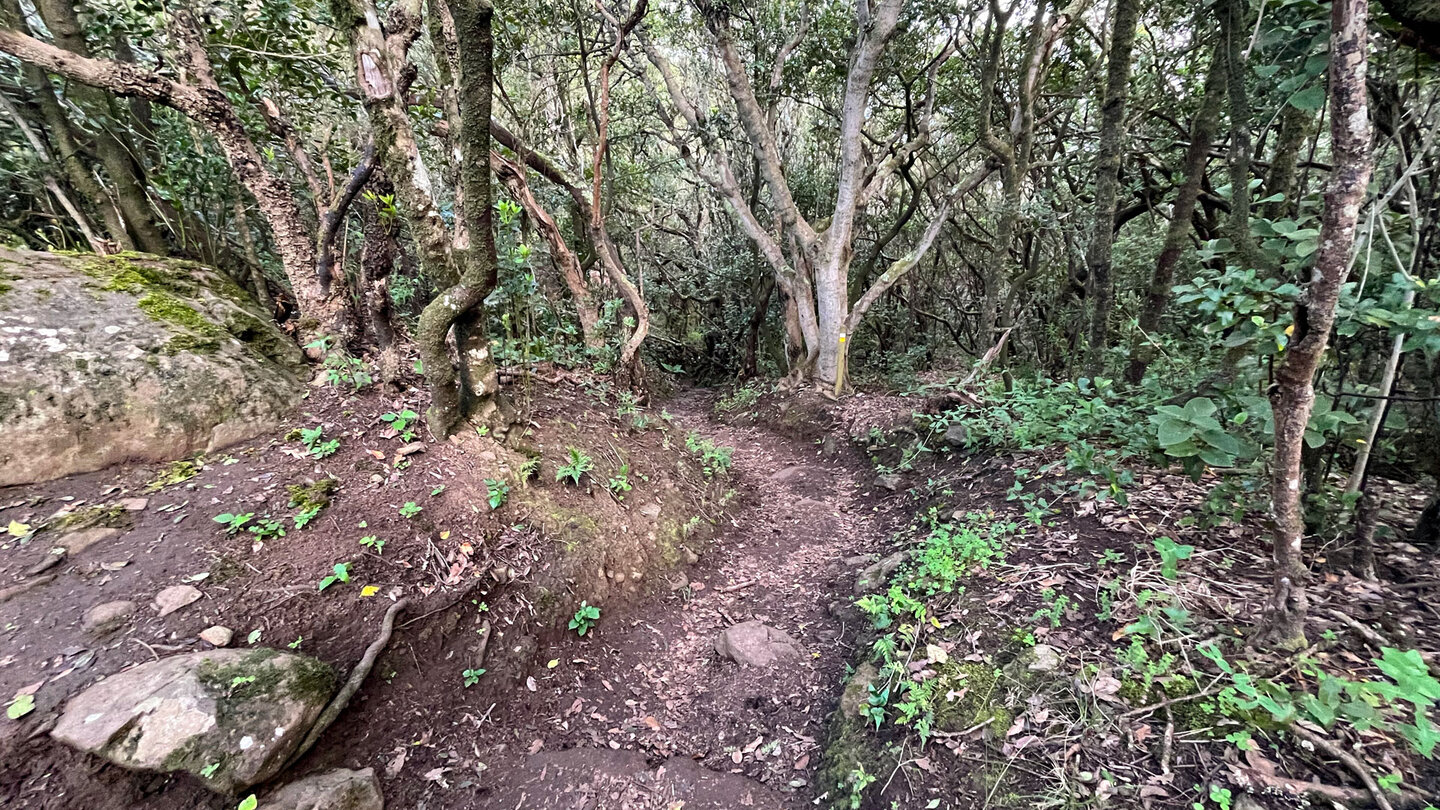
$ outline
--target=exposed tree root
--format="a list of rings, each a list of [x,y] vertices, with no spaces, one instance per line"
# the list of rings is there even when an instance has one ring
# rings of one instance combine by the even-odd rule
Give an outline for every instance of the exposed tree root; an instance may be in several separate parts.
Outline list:
[[[372,669],[379,655],[389,643],[397,614],[408,606],[408,600],[401,599],[391,605],[384,616],[379,633],[350,674],[346,682],[323,710],[299,746],[286,762],[285,767],[289,767],[302,759],[345,709],[358,691]]]

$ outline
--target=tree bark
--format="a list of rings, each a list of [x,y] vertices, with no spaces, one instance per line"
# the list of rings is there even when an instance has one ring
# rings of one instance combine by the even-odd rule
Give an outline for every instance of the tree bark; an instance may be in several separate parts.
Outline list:
[[[393,199],[394,189],[382,172],[377,172],[370,182],[370,192],[360,201],[359,208],[364,238],[360,264],[361,295],[366,313],[366,319],[374,336],[379,360],[377,366],[382,384],[393,385],[399,377],[400,366],[392,304],[389,291],[389,278],[400,253],[398,216],[381,212],[381,201],[387,197]]]
[[[1093,230],[1086,257],[1089,273],[1087,280],[1090,287],[1091,316],[1086,371],[1093,377],[1104,372],[1104,357],[1109,337],[1108,323],[1114,299],[1114,289],[1111,277],[1112,251],[1115,234],[1115,211],[1119,185],[1118,178],[1125,143],[1124,122],[1135,33],[1140,13],[1140,0],[1116,0],[1096,162],[1095,207]]]
[[[1204,181],[1211,146],[1218,132],[1224,87],[1223,56],[1218,45],[1207,76],[1199,109],[1191,125],[1190,140],[1183,161],[1184,182],[1177,191],[1165,237],[1146,290],[1139,319],[1137,332],[1131,346],[1130,361],[1124,377],[1129,384],[1139,385],[1156,353],[1154,342],[1169,301],[1175,270],[1183,253],[1187,250],[1196,206]]]
[[[1341,288],[1348,274],[1358,218],[1372,169],[1370,123],[1366,96],[1368,0],[1335,0],[1331,6],[1329,86],[1333,167],[1325,189],[1319,241],[1311,276],[1295,312],[1294,332],[1279,365],[1270,397],[1274,419],[1274,456],[1271,467],[1271,489],[1274,530],[1274,583],[1260,638],[1278,648],[1292,650],[1305,646],[1304,624],[1309,603],[1305,588],[1308,573],[1302,557],[1303,507],[1301,500],[1301,454],[1305,429],[1314,405],[1313,379],[1327,345]]]
[[[1251,195],[1249,187],[1252,146],[1250,130],[1250,107],[1247,84],[1247,62],[1242,48],[1247,33],[1245,9],[1240,0],[1219,0],[1217,10],[1220,20],[1221,39],[1225,55],[1225,70],[1230,126],[1230,146],[1228,156],[1230,188],[1230,212],[1227,225],[1228,235],[1244,268],[1258,268],[1261,256],[1250,231]]]
[[[482,320],[473,314],[496,285],[498,272],[494,236],[489,162],[491,113],[494,84],[492,6],[489,0],[451,0],[449,7],[456,26],[460,71],[459,107],[462,123],[460,182],[466,202],[462,215],[470,243],[455,249],[457,263],[462,269],[459,280],[436,296],[421,313],[416,338],[433,400],[426,419],[434,435],[444,437],[454,432],[465,418],[488,420],[494,410],[498,383]],[[454,327],[458,364],[451,361],[446,339]]]

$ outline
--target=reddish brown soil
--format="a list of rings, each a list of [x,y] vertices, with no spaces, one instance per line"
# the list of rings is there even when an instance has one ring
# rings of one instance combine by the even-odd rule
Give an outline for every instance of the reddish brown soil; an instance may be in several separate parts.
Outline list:
[[[854,581],[844,559],[878,547],[884,536],[860,463],[817,458],[815,448],[761,429],[707,425],[706,402],[694,395],[665,405],[677,418],[667,441],[658,429],[629,433],[601,392],[575,386],[540,397],[526,412],[530,428],[520,441],[541,451],[545,464],[536,496],[514,492],[510,504],[491,514],[482,480],[516,459],[483,438],[433,444],[395,470],[396,439],[377,416],[424,402],[315,391],[295,426],[326,425],[326,438],[342,438],[339,452],[320,461],[305,457],[281,425],[272,440],[209,457],[199,476],[146,495],[160,467],[123,468],[0,492],[0,522],[40,523],[61,508],[149,497],[125,532],[49,569],[57,578],[1,604],[0,695],[39,684],[35,711],[18,722],[0,721],[0,805],[19,808],[231,808],[235,801],[210,794],[187,777],[133,774],[57,745],[44,734],[66,697],[97,678],[160,655],[205,648],[196,635],[212,623],[234,628],[238,647],[258,628],[261,644],[283,648],[291,643],[345,671],[358,660],[393,597],[411,599],[394,638],[355,702],[290,776],[329,766],[375,767],[390,806],[408,808],[631,807],[798,807],[809,802],[824,724],[853,653],[843,640],[854,631],[826,610]],[[291,516],[285,485],[330,476],[341,480],[333,501],[310,526],[253,550],[251,534],[226,535],[210,517],[223,511]],[[723,626],[754,617],[786,630],[811,657],[781,670],[752,671],[718,659],[711,644]],[[710,482],[682,448],[691,427],[736,450],[729,478]],[[79,616],[93,604],[130,598],[140,606],[129,626],[101,640],[82,632]],[[28,542],[0,541],[0,588],[19,581],[50,549],[44,530]],[[655,547],[667,521],[691,523],[683,545],[703,553],[698,565],[669,570]],[[567,446],[587,447],[598,463],[588,487],[573,488],[552,480]],[[164,619],[148,604],[159,589],[189,579],[205,596]],[[605,610],[594,634],[582,639],[564,629],[565,619],[585,596]],[[602,485],[623,455],[636,488],[620,503]],[[316,583],[335,563],[352,561],[352,582],[318,593]],[[476,666],[483,647],[486,674],[467,688],[460,673]],[[358,537],[374,534],[387,541],[381,556],[359,547]],[[598,541],[575,529],[589,518],[603,530]],[[810,467],[775,483],[771,475],[799,464]],[[424,508],[411,520],[397,512],[409,500]],[[640,512],[645,504],[663,505],[659,519]],[[487,646],[478,632],[488,619],[493,632]]]

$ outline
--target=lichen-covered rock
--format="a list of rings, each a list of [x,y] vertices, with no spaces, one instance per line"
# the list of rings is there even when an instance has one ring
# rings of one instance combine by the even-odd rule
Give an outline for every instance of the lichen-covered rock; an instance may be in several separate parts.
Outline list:
[[[129,769],[165,772],[188,771],[217,792],[234,793],[277,775],[330,698],[336,679],[330,666],[307,656],[261,648],[246,650],[218,650],[174,656],[137,666],[96,683],[70,699],[51,734],[55,739]]]
[[[384,810],[384,802],[379,783],[371,767],[357,771],[339,768],[311,775],[286,785],[259,804],[259,810]]]
[[[300,350],[236,283],[218,271],[199,264],[138,254],[111,256],[48,254],[0,248],[0,419],[9,427],[7,441],[0,448],[0,486],[37,482],[130,460],[164,461],[219,448],[258,435],[286,416],[303,392],[304,360]]]

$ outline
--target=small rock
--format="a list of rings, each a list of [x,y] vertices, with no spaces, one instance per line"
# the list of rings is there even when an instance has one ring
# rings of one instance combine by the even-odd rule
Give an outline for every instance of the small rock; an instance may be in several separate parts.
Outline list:
[[[29,577],[43,573],[53,567],[60,564],[65,558],[67,553],[65,549],[61,548],[57,548],[48,553],[41,560],[24,571],[22,576]]]
[[[840,708],[843,715],[859,719],[864,717],[865,710],[869,708],[869,686],[879,680],[879,671],[872,662],[866,661],[858,666],[843,690],[840,700]]]
[[[1044,644],[1037,644],[1031,649],[1034,659],[1028,666],[1028,670],[1036,672],[1052,672],[1060,668],[1061,660],[1058,652],[1054,647]]]
[[[903,477],[897,473],[878,475],[875,481],[875,485],[892,492],[897,491],[903,487]]]
[[[121,500],[117,503],[126,511],[133,512],[144,511],[148,505],[149,499],[145,498],[126,498]]]
[[[102,527],[92,527],[71,532],[64,535],[56,541],[57,546],[65,548],[71,556],[76,556],[93,546],[109,541],[121,535],[122,531],[118,528]]]
[[[863,570],[857,579],[854,588],[855,594],[861,594],[877,590],[885,586],[893,572],[908,559],[910,553],[906,551],[900,551],[891,554],[874,563]]]
[[[136,602],[122,600],[108,602],[96,605],[86,610],[82,617],[81,625],[84,630],[98,636],[109,634],[124,625],[135,613],[137,609]]]
[[[655,519],[659,517],[661,513],[661,506],[657,503],[651,503],[643,506],[639,509],[640,514],[651,519]]]
[[[396,457],[406,457],[413,454],[425,452],[427,446],[422,442],[412,442],[402,446],[396,452]]]
[[[795,465],[781,470],[771,475],[770,480],[778,483],[787,484],[793,482],[801,481],[807,477],[810,471],[802,465]]]
[[[379,783],[372,768],[356,771],[338,768],[313,774],[284,786],[260,804],[258,810],[383,810],[384,802]]]
[[[200,591],[192,586],[186,585],[176,585],[165,588],[156,595],[153,607],[158,611],[159,616],[164,617],[200,599],[202,595]]]
[[[233,630],[224,626],[216,625],[199,632],[199,638],[217,648],[228,647],[233,638]]]
[[[962,423],[956,423],[950,425],[946,430],[944,436],[944,442],[949,446],[953,448],[963,448],[966,444],[968,436],[968,430]]]
[[[734,625],[722,631],[715,643],[716,652],[723,657],[727,657],[744,666],[767,667],[784,660],[797,660],[802,656],[797,643],[785,632],[753,620]]]
[[[840,444],[838,438],[833,434],[828,434],[823,438],[821,447],[823,455],[829,457],[833,457],[839,454],[840,450]]]
[[[679,551],[681,562],[686,565],[693,565],[698,563],[700,558],[693,550],[686,546],[680,546]]]

